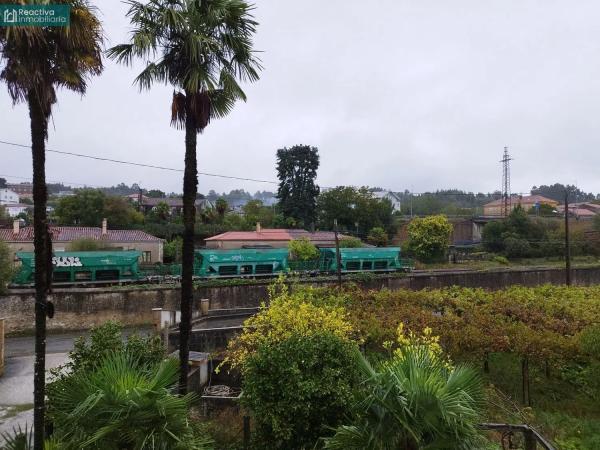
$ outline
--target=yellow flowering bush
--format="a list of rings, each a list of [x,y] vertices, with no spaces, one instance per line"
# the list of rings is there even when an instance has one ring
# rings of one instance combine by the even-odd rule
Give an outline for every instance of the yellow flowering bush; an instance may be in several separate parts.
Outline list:
[[[445,355],[441,345],[439,336],[434,335],[431,328],[425,327],[420,334],[415,333],[412,331],[406,331],[402,322],[397,326],[396,342],[387,341],[383,343],[384,348],[391,350],[396,347],[393,351],[394,358],[404,358],[408,352],[413,351],[419,348],[424,348],[427,352],[432,360],[436,359],[444,361],[446,367],[451,369],[451,364],[449,358]]]
[[[269,305],[262,303],[260,312],[254,316],[245,321],[242,334],[230,341],[227,350],[227,354],[223,364],[227,364],[232,368],[238,368],[244,371],[244,363],[248,356],[255,352],[261,344],[267,343],[271,344],[281,342],[292,337],[309,337],[316,334],[329,333],[349,341],[352,334],[352,327],[347,318],[346,310],[342,307],[329,304],[318,304],[307,299],[307,294],[303,289],[294,294],[284,282],[280,280],[269,288]]]

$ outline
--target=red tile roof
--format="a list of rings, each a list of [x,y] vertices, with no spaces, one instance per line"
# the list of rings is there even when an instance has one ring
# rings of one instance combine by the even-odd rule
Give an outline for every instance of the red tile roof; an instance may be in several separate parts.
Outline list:
[[[98,227],[50,227],[53,241],[71,241],[84,238],[112,242],[154,242],[162,240],[141,230],[107,230],[107,235],[102,235],[102,229]],[[22,227],[17,235],[14,234],[12,228],[0,229],[0,239],[9,242],[33,242],[33,227]]]
[[[297,229],[264,229],[259,232],[255,231],[232,231],[223,233],[206,239],[206,241],[287,241],[300,238],[305,237],[314,242],[323,241],[330,241],[334,239],[334,232],[322,231],[311,233],[305,230]],[[337,235],[340,239],[349,237],[342,234]]]

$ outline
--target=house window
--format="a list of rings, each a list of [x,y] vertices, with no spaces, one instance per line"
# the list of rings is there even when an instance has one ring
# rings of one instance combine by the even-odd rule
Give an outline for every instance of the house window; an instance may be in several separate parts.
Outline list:
[[[151,263],[152,258],[151,257],[151,251],[143,251],[142,256],[142,263]]]

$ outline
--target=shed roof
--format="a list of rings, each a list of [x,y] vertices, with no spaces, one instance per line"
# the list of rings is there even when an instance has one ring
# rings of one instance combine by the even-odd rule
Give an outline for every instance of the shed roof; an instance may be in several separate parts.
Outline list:
[[[69,242],[75,240],[84,238],[108,242],[158,242],[163,240],[140,230],[108,230],[104,236],[102,233],[102,229],[98,227],[50,227],[50,231],[53,241],[64,241]],[[33,242],[34,233],[32,227],[22,227],[16,235],[12,228],[4,229],[0,229],[0,239],[9,242]]]
[[[305,237],[314,242],[325,241],[330,241],[334,239],[334,232],[326,231],[320,231],[312,233],[301,229],[263,229],[260,231],[232,231],[223,233],[206,239],[206,241],[288,241]],[[350,237],[342,234],[338,234],[339,239]]]

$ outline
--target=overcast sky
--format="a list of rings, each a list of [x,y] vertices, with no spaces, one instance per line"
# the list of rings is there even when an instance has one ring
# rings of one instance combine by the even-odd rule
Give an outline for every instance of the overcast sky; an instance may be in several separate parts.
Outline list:
[[[318,181],[321,186],[364,185],[419,192],[447,188],[489,192],[501,188],[501,154],[506,144],[512,154],[512,192],[526,192],[534,185],[559,182],[576,184],[585,191],[600,192],[600,126],[600,5],[599,1],[505,0],[411,0],[257,0],[255,15],[261,25],[255,40],[265,68],[260,81],[247,87],[248,103],[240,103],[229,117],[212,123],[198,140],[199,171],[275,180],[275,150],[301,143],[318,147],[321,158]],[[104,156],[178,168],[183,168],[184,133],[169,127],[172,88],[162,85],[142,94],[131,84],[140,67],[121,67],[107,60],[104,75],[92,80],[85,98],[62,91],[54,113],[48,148]],[[48,154],[47,179],[91,185],[107,185],[138,182],[144,187],[181,192],[181,173],[124,166]],[[23,105],[12,108],[4,85],[0,87],[0,140],[29,144],[29,115]],[[128,30],[125,5],[115,0],[94,1],[101,11],[108,47],[125,41]],[[0,175],[15,181],[32,176],[29,151],[1,145]],[[199,177],[199,192],[243,188],[250,191],[277,189],[274,185]]]

